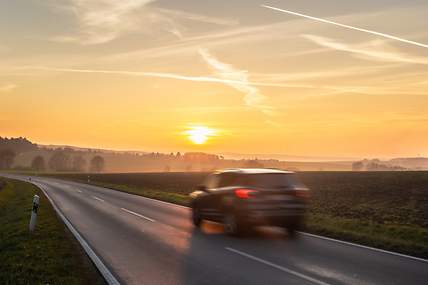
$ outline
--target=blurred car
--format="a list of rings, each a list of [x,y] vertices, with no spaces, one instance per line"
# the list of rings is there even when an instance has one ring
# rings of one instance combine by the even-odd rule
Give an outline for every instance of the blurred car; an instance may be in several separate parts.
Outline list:
[[[200,226],[203,219],[223,223],[227,234],[238,235],[247,232],[256,226],[267,225],[284,227],[292,235],[301,227],[306,210],[310,190],[300,182],[294,172],[271,169],[227,169],[210,174],[203,185],[198,186],[197,190],[191,193],[192,222],[196,227]]]

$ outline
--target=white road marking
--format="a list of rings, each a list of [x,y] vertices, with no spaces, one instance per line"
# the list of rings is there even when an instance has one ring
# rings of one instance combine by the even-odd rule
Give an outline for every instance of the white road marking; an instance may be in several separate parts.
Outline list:
[[[77,190],[77,192],[82,193],[82,191],[81,190]]]
[[[412,256],[391,251],[381,249],[362,245],[350,242],[334,239],[305,232],[299,232],[299,233],[304,235],[327,240],[348,245],[367,249],[383,253],[411,259],[423,262],[428,262],[428,259],[425,259]],[[122,193],[131,195],[135,195],[139,197],[140,198],[153,201],[159,203],[182,208],[189,209],[189,210],[192,208],[168,202],[159,200],[158,200],[151,198],[140,196],[137,194],[131,194],[123,192]],[[108,188],[106,189],[110,189],[112,188]]]
[[[91,197],[101,202],[104,202],[104,200],[98,197],[94,196]]]
[[[42,184],[31,182],[42,190],[44,194],[50,202],[56,212],[60,217],[81,245],[85,251],[94,263],[103,276],[106,281],[108,285],[120,285],[119,281],[116,279],[112,273],[103,262],[97,255],[87,242],[79,233],[59,209],[53,201],[46,191],[42,186]]]
[[[153,222],[155,222],[155,220],[147,217],[138,213],[132,211],[125,208],[122,208],[120,209],[128,213],[139,217],[147,220]]]
[[[229,247],[225,247],[226,250],[233,252],[237,254],[248,258],[259,262],[277,269],[287,273],[298,277],[311,282],[315,284],[324,285],[328,285],[328,283],[322,281],[311,277],[309,276],[295,271],[284,267],[265,260],[238,250]]]
[[[412,256],[391,251],[381,249],[362,245],[350,242],[334,239],[305,232],[298,232],[301,234],[312,237],[326,240],[343,244],[357,247],[375,251],[387,254],[389,254],[401,257],[428,263],[428,259],[425,259]],[[110,188],[92,185],[91,184],[83,183],[71,182],[72,183],[78,184],[96,188],[109,189],[109,190],[121,192],[123,194],[132,195],[136,196],[141,199],[150,200],[158,203],[165,204],[170,206],[183,208],[190,209],[190,207],[179,205],[169,202],[163,201],[134,194],[123,192]],[[19,176],[16,178],[16,175],[14,179],[21,179]],[[8,175],[1,174],[6,178]],[[61,182],[63,183],[66,182],[71,183],[68,181]],[[9,177],[13,178],[11,174]]]
[[[397,256],[411,259],[423,262],[427,262],[428,264],[428,259],[425,259],[399,253],[376,248],[362,245],[345,241],[335,239],[323,236],[321,236],[304,232],[298,232],[301,234],[307,236],[321,239],[329,241],[343,244],[347,245],[366,249],[379,252]]]

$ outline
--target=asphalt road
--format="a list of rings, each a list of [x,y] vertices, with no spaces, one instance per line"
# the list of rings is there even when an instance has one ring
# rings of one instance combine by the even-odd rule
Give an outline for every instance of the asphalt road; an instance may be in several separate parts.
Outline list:
[[[255,235],[242,239],[224,236],[222,226],[214,223],[204,223],[202,230],[195,230],[190,221],[190,212],[188,208],[99,187],[48,178],[33,177],[32,182],[43,188],[63,214],[86,241],[121,284],[320,284],[428,284],[428,262],[391,254],[302,234],[296,239],[291,239],[279,229],[262,228]]]

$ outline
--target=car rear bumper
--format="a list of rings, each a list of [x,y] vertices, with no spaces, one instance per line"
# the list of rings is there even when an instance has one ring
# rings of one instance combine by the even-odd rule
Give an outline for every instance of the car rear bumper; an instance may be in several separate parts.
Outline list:
[[[285,226],[298,224],[302,222],[306,212],[306,207],[301,206],[299,207],[286,207],[282,208],[262,209],[257,210],[253,209],[244,211],[242,217],[249,223],[255,225],[264,225]]]

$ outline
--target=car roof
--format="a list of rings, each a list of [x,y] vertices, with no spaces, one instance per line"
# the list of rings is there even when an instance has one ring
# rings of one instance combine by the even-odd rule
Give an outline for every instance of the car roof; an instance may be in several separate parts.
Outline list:
[[[290,171],[286,171],[278,169],[260,168],[232,168],[230,169],[225,169],[217,171],[215,172],[218,173],[233,173],[252,174],[264,174],[273,173],[288,174],[292,174],[296,172]]]

